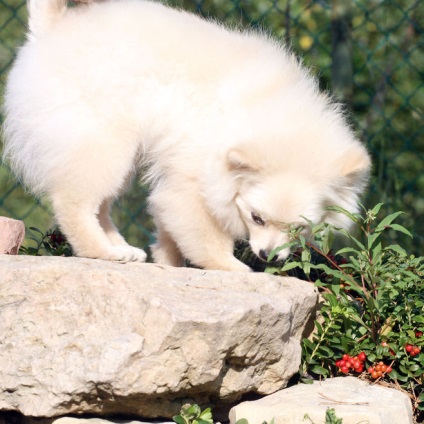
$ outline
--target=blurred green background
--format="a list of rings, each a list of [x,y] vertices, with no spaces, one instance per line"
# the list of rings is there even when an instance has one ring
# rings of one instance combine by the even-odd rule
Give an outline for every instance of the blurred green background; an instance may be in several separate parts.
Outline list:
[[[385,214],[400,210],[407,212],[400,220],[415,235],[412,241],[399,234],[389,234],[392,243],[400,243],[411,253],[424,255],[424,11],[424,1],[420,0],[243,0],[173,0],[168,3],[232,25],[265,29],[276,37],[290,44],[319,78],[321,87],[332,92],[345,104],[350,112],[352,124],[366,144],[373,157],[373,174],[365,205],[370,206],[383,201]],[[47,204],[28,195],[10,174],[6,166],[0,162],[0,215],[24,220],[27,228],[33,226],[45,231],[54,223]],[[145,210],[146,189],[135,184],[131,191],[118,201],[113,212],[115,222],[131,244],[143,247],[152,241],[152,222]],[[0,0],[0,97],[3,92],[7,74],[18,46],[23,42],[26,28],[26,5],[24,0]]]

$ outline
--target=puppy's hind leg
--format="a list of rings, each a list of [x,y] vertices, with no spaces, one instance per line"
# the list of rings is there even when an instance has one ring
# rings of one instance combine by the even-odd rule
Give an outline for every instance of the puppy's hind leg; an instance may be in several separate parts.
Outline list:
[[[138,260],[145,260],[146,255],[144,251],[138,248],[129,245],[124,238],[119,232],[112,220],[110,214],[113,201],[110,199],[105,199],[101,204],[97,215],[99,223],[106,235],[110,241],[114,246],[125,246],[128,250],[132,249],[135,257],[144,258]]]
[[[100,204],[99,211],[97,215],[100,225],[108,238],[113,245],[128,245],[123,236],[119,232],[112,220],[110,214],[111,212],[112,200],[106,199]]]
[[[125,188],[128,177],[132,172],[137,149],[136,141],[131,142],[127,140],[125,146],[119,139],[119,135],[110,128],[105,131],[93,126],[89,133],[84,126],[77,127],[75,131],[70,133],[73,137],[69,143],[76,148],[65,151],[64,160],[50,172],[50,185],[48,192],[59,225],[78,256],[124,262],[133,261],[140,261],[144,262],[147,256],[145,252],[128,245],[112,223],[109,214],[110,203]]]

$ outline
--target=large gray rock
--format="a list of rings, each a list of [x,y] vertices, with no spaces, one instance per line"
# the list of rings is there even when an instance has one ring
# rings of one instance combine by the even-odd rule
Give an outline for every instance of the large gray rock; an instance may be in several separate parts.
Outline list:
[[[230,424],[234,424],[238,419],[247,418],[250,424],[260,424],[265,421],[270,422],[273,418],[275,424],[303,424],[312,422],[316,424],[324,424],[326,408],[334,408],[337,417],[343,419],[343,424],[356,424],[360,423],[375,424],[413,424],[411,401],[406,394],[394,389],[372,384],[354,377],[331,378],[321,382],[316,381],[312,384],[297,385],[265,397],[257,401],[244,402],[233,408],[230,412]],[[309,419],[305,418],[305,414],[309,415]]]
[[[102,261],[76,258],[0,256],[0,410],[18,411],[27,416],[50,417],[74,413],[88,413],[100,416],[115,414],[131,414],[144,417],[170,417],[179,412],[182,403],[194,401],[200,404],[232,403],[248,392],[268,394],[285,387],[290,377],[297,371],[300,360],[300,338],[318,298],[311,284],[291,278],[281,278],[259,273],[235,273],[166,267],[150,264],[120,264]]]

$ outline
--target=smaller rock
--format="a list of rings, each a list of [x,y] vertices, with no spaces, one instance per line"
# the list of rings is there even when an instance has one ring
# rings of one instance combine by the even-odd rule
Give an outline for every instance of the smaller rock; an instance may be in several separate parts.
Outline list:
[[[339,377],[312,384],[300,384],[280,391],[256,401],[244,402],[231,409],[230,414],[230,424],[234,424],[237,420],[244,418],[248,420],[249,424],[260,424],[265,421],[269,423],[274,418],[274,424],[304,424],[310,422],[317,424],[325,424],[325,411],[329,408],[334,409],[337,417],[343,419],[343,424],[355,424],[365,422],[369,424],[413,424],[411,401],[407,395],[395,389],[384,387],[380,385],[374,385],[354,377]],[[305,419],[305,414],[310,417]]]
[[[153,422],[149,421],[149,422],[145,421],[113,420],[109,420],[98,418],[83,418],[65,417],[53,420],[51,424],[149,424]],[[155,421],[154,424],[176,424],[173,422],[161,422]]]
[[[6,254],[17,255],[20,247],[25,237],[25,226],[23,221],[15,220],[10,218],[4,217],[0,217],[0,254]]]

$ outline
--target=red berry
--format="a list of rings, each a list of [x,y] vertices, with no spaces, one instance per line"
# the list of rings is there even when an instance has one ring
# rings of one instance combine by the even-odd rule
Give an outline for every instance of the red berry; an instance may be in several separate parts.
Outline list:
[[[417,346],[413,346],[410,352],[409,351],[410,356],[415,357],[413,356],[417,356],[420,352],[422,350],[418,347]]]
[[[392,372],[392,367],[390,366],[388,366],[386,372],[387,374]]]
[[[340,364],[341,360],[339,360],[335,362],[335,365],[338,367],[342,366]]]
[[[339,362],[339,366],[338,364],[339,367],[344,367],[346,366],[346,362],[345,360],[341,360],[337,362]]]
[[[372,378],[377,379],[379,376],[377,371],[373,371],[371,374]]]
[[[365,362],[366,358],[366,354],[364,352],[360,352],[358,355],[358,359],[362,362]]]
[[[385,341],[384,340],[381,344],[381,346],[386,347],[388,346],[388,343]]]
[[[419,338],[423,336],[423,332],[421,331],[416,331],[415,334],[416,337]]]
[[[346,367],[341,367],[340,371],[345,374],[347,374],[349,372],[349,368],[345,366]]]
[[[353,362],[353,368],[356,370],[361,367],[363,367],[363,365],[361,361],[357,360]]]
[[[368,371],[371,375],[375,370],[375,368],[373,367],[369,367],[368,370]]]
[[[405,345],[405,349],[408,353],[412,352],[412,351],[414,347],[415,346],[410,345],[412,344],[407,344]]]
[[[351,357],[347,354],[344,354],[342,358],[343,360],[348,361],[350,358]]]

